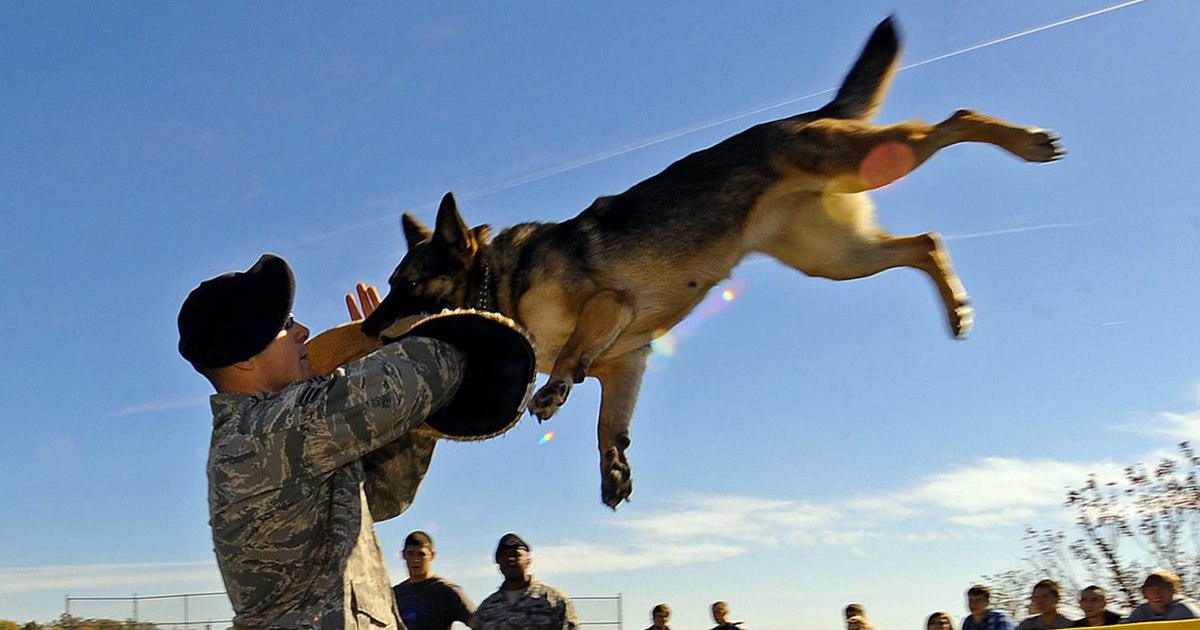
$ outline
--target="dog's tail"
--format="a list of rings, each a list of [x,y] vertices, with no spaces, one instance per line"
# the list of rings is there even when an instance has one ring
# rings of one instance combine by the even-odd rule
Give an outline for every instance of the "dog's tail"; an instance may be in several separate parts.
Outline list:
[[[819,110],[822,117],[835,118],[869,120],[877,113],[881,106],[899,57],[900,43],[895,29],[893,16],[889,16],[876,27],[854,65],[846,76],[834,100]]]

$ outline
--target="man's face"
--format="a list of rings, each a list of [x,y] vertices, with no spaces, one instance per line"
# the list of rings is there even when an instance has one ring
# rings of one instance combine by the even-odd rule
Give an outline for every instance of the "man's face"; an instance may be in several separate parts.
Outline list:
[[[501,574],[507,579],[522,580],[528,575],[528,571],[531,561],[531,557],[528,550],[523,548],[507,548],[501,551],[497,556],[497,561]]]
[[[1166,585],[1159,584],[1151,586],[1143,587],[1142,591],[1143,595],[1154,611],[1158,614],[1163,614],[1173,598],[1174,592],[1172,588]]]
[[[310,332],[308,328],[297,322],[289,316],[288,322],[271,343],[263,351],[251,358],[256,370],[260,370],[269,387],[268,391],[280,391],[292,383],[308,379],[316,376],[309,362],[305,344]]]
[[[424,575],[429,574],[431,563],[436,554],[427,546],[422,545],[414,546],[404,546],[403,555],[410,576],[415,575]]]
[[[723,624],[727,622],[727,617],[728,611],[726,606],[717,604],[712,607],[712,617],[717,624]]]
[[[1096,614],[1104,610],[1106,606],[1106,597],[1098,591],[1092,590],[1085,590],[1080,594],[1079,604],[1082,611],[1087,615],[1091,615]]]
[[[669,621],[670,613],[667,611],[659,611],[653,613],[652,620],[653,618],[653,627],[657,629],[665,629]]]
[[[1055,594],[1052,590],[1044,588],[1035,588],[1031,598],[1031,607],[1034,613],[1039,614],[1045,614],[1054,611],[1056,612],[1059,601],[1059,596]]]
[[[927,630],[953,630],[952,625],[947,617],[941,616],[927,623]]]
[[[982,594],[972,594],[967,597],[968,608],[973,615],[981,615],[986,611],[990,603],[990,597]]]

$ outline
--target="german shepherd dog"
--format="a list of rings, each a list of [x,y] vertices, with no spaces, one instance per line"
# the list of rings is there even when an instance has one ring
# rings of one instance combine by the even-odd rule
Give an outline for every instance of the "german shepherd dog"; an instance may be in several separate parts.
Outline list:
[[[832,101],[818,110],[758,125],[682,159],[619,195],[601,197],[577,216],[560,223],[524,223],[509,227],[491,239],[488,225],[467,229],[451,193],[443,197],[432,232],[406,212],[401,220],[409,249],[389,279],[390,293],[362,326],[364,334],[376,336],[398,317],[448,308],[473,308],[500,312],[527,327],[535,341],[538,369],[550,376],[529,402],[530,413],[545,421],[564,403],[573,384],[594,375],[603,388],[598,429],[603,502],[614,509],[632,493],[632,479],[626,451],[630,444],[630,423],[652,340],[677,324],[749,253],[762,252],[807,275],[840,280],[866,277],[896,267],[913,267],[927,274],[939,291],[951,333],[961,339],[972,325],[972,311],[940,235],[891,236],[879,226],[866,192],[902,177],[943,148],[962,142],[991,143],[1028,162],[1051,162],[1064,155],[1055,135],[1045,130],[1021,126],[963,109],[938,124],[911,122],[882,126],[868,122],[880,108],[899,56],[899,40],[890,17],[878,25]]]

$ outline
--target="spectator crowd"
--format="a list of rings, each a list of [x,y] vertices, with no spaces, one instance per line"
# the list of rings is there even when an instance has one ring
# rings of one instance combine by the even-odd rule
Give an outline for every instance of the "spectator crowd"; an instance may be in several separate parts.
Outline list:
[[[393,588],[401,619],[409,630],[448,630],[456,620],[476,630],[575,630],[580,624],[570,599],[559,590],[535,579],[529,571],[531,563],[530,547],[518,534],[508,533],[499,540],[494,558],[504,579],[499,589],[488,597],[476,608],[457,585],[433,574],[430,566],[436,554],[431,536],[417,530],[407,536],[402,554],[410,577]],[[1146,577],[1140,590],[1145,601],[1124,616],[1110,609],[1106,590],[1093,584],[1079,591],[1078,605],[1084,616],[1073,620],[1060,612],[1062,590],[1057,582],[1044,578],[1032,587],[1029,602],[1030,615],[1015,625],[1015,630],[1045,630],[1142,622],[1200,619],[1200,605],[1183,596],[1179,577],[1168,570],[1155,570]],[[1014,630],[1013,621],[1002,611],[992,607],[990,588],[978,583],[965,591],[968,613],[957,627],[950,613],[938,610],[927,617],[925,630]],[[851,603],[844,607],[845,630],[875,630],[862,603]],[[718,600],[711,605],[712,630],[745,630],[741,621],[730,621],[728,603]],[[661,602],[650,610],[652,624],[645,630],[670,630],[671,607]]]

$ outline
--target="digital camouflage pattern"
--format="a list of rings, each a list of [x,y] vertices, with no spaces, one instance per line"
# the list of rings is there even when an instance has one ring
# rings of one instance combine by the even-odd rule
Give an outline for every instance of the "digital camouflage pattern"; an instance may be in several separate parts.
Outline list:
[[[566,595],[554,587],[532,579],[529,586],[516,601],[509,602],[502,587],[483,601],[475,613],[475,623],[472,630],[574,630],[580,626],[573,604]]]
[[[391,344],[330,374],[291,385],[278,393],[217,393],[210,400],[215,420],[208,464],[210,520],[216,556],[234,611],[235,628],[295,628],[299,629],[402,628],[372,523],[398,515],[410,505],[432,457],[435,439],[409,432],[435,410],[448,402],[460,383],[464,356],[449,344],[418,337]]]

